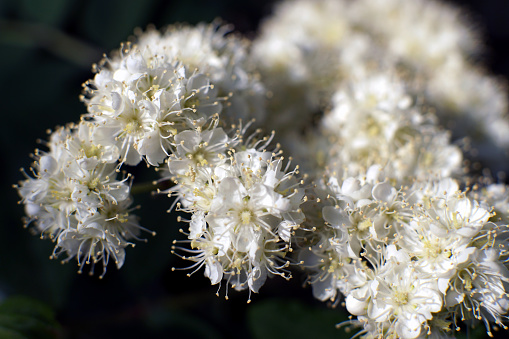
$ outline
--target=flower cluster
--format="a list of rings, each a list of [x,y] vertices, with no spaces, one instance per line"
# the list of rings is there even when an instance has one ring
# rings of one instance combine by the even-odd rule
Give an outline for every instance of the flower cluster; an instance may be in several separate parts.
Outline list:
[[[279,131],[281,140],[303,164],[315,183],[307,194],[311,198],[303,207],[305,219],[303,228],[314,232],[298,232],[296,257],[308,275],[308,281],[317,299],[336,303],[343,298],[348,311],[357,318],[346,323],[361,327],[357,338],[449,338],[465,323],[469,326],[483,321],[489,335],[494,325],[503,329],[509,307],[509,272],[507,266],[508,199],[505,184],[491,184],[487,177],[474,186],[466,174],[464,159],[481,160],[495,171],[505,168],[497,158],[506,147],[505,141],[507,100],[499,84],[472,64],[471,56],[479,52],[476,33],[462,23],[460,11],[434,1],[302,1],[283,1],[262,27],[262,35],[254,42],[253,53],[267,87],[275,95],[268,109],[279,115],[267,124]],[[463,154],[458,141],[472,135],[471,144],[476,150]],[[305,142],[295,143],[295,130],[306,132]],[[318,126],[313,129],[306,128],[310,123]]]
[[[78,127],[53,133],[49,152],[38,159],[35,178],[22,183],[19,190],[31,219],[41,231],[59,239],[55,255],[64,250],[72,257],[78,257],[79,264],[102,260],[105,270],[110,255],[114,255],[118,267],[122,266],[127,239],[136,237],[133,227],[141,229],[127,211],[130,186],[129,174],[121,181],[112,180],[123,164],[134,166],[143,161],[157,169],[167,162],[166,179],[174,180],[176,185],[169,194],[177,197],[178,209],[190,213],[188,238],[192,248],[183,250],[196,254],[185,258],[205,267],[205,273],[214,285],[224,279],[237,289],[248,288],[256,293],[268,275],[278,275],[289,278],[287,253],[291,251],[291,235],[304,219],[299,205],[304,201],[304,193],[297,169],[289,170],[290,162],[283,166],[284,160],[276,145],[274,153],[266,150],[274,136],[262,137],[259,131],[244,138],[251,123],[237,130],[228,126],[234,121],[253,116],[261,116],[264,111],[264,87],[250,72],[246,57],[245,42],[235,36],[226,36],[227,26],[209,25],[169,27],[164,34],[155,30],[139,33],[137,44],[125,43],[118,52],[95,66],[96,76],[85,83],[82,99],[89,108]],[[70,160],[60,157],[68,152]],[[55,206],[59,214],[53,215]]]
[[[474,200],[469,193],[460,190],[457,182],[451,178],[415,182],[412,186],[396,185],[386,177],[380,167],[375,166],[358,176],[343,176],[333,175],[319,189],[328,193],[329,199],[335,203],[323,207],[322,212],[325,225],[321,227],[320,236],[309,240],[300,253],[300,259],[310,272],[309,282],[312,286],[314,296],[321,300],[336,300],[340,291],[345,297],[347,310],[358,318],[354,323],[363,327],[363,337],[380,337],[415,338],[432,333],[450,332],[458,327],[460,321],[485,321],[489,333],[491,320],[501,327],[509,306],[509,295],[506,287],[509,282],[509,271],[504,264],[507,255],[506,224],[494,222],[496,216],[488,207],[488,200],[477,194],[481,201]]]
[[[373,73],[392,71],[398,73],[407,83],[411,94],[432,106],[441,124],[451,130],[454,141],[469,136],[476,151],[469,153],[471,157],[496,170],[507,170],[499,161],[499,156],[508,146],[509,124],[505,118],[508,106],[503,83],[483,71],[481,66],[473,62],[475,56],[481,53],[480,35],[472,27],[464,22],[465,13],[447,4],[433,0],[384,0],[380,1],[366,0],[353,1],[339,0],[322,0],[316,1],[290,0],[281,2],[275,9],[273,16],[267,19],[261,27],[261,34],[253,43],[253,57],[262,75],[262,79],[274,97],[269,103],[269,108],[275,115],[266,124],[281,134],[280,138],[284,147],[291,148],[295,130],[299,131],[309,125],[317,112],[333,104],[334,92],[346,82],[355,82]]]
[[[34,165],[31,169],[35,177],[27,176],[26,180],[20,183],[18,190],[24,204],[27,215],[27,224],[31,223],[35,224],[35,230],[43,236],[51,239],[57,243],[51,257],[56,257],[63,252],[67,255],[66,262],[76,256],[80,273],[84,264],[94,264],[103,261],[103,276],[111,256],[119,269],[124,264],[125,248],[130,245],[135,246],[128,240],[137,238],[141,230],[145,230],[138,223],[137,217],[132,214],[129,175],[120,180],[116,179],[119,171],[116,162],[118,158],[118,148],[99,145],[91,135],[92,129],[89,123],[83,122],[78,125],[60,128],[53,133],[48,144],[49,151],[36,151]]]
[[[337,167],[351,173],[377,165],[385,166],[385,171],[395,180],[400,183],[408,182],[410,178],[424,179],[430,175],[438,175],[445,177],[461,172],[462,154],[458,147],[450,144],[448,133],[439,129],[434,115],[414,103],[403,82],[394,75],[382,74],[372,74],[367,78],[359,78],[354,81],[345,82],[333,95],[331,109],[322,120],[322,136],[333,141],[328,148],[329,152],[324,164],[331,169]]]
[[[247,117],[263,109],[263,86],[254,79],[243,66],[245,57],[242,41],[234,38],[225,39],[225,27],[212,25],[196,27],[170,27],[165,34],[150,30],[139,37],[139,43],[134,45],[129,43],[122,46],[118,55],[103,60],[94,79],[86,83],[84,100],[88,107],[88,117],[95,121],[97,136],[104,145],[116,145],[120,150],[121,161],[129,165],[137,165],[143,157],[151,166],[156,166],[164,162],[174,148],[176,135],[183,131],[200,129],[215,115],[235,112],[235,119]]]
[[[179,209],[192,214],[188,235],[192,250],[179,247],[179,250],[193,254],[184,258],[197,262],[192,267],[200,267],[205,265],[205,275],[210,279],[212,284],[217,284],[224,278],[236,289],[248,288],[256,293],[268,275],[278,275],[288,279],[291,275],[287,269],[291,262],[285,256],[292,251],[291,244],[292,233],[298,229],[304,218],[300,206],[305,199],[302,184],[298,179],[298,168],[289,171],[289,163],[283,167],[283,158],[265,150],[265,145],[269,140],[253,144],[248,140],[229,140],[223,129],[217,128],[212,131],[183,133],[176,153],[169,160],[169,171],[176,179],[177,186],[172,189],[180,198]],[[236,144],[236,147],[226,148],[229,144]]]

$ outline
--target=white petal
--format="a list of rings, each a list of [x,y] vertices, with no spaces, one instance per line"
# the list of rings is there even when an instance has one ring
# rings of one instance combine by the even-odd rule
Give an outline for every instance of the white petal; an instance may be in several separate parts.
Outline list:
[[[411,316],[410,319],[404,319],[404,317],[399,317],[395,328],[397,332],[401,338],[410,339],[416,338],[420,335],[422,325],[420,321],[418,320],[416,316]]]
[[[212,285],[214,285],[220,282],[222,278],[223,274],[223,269],[219,262],[211,260],[207,260],[207,262],[205,268],[204,275],[210,279]]]
[[[326,279],[320,279],[313,283],[312,286],[313,296],[317,299],[321,301],[325,301],[330,299],[333,300],[336,296],[336,287],[337,286],[333,285],[335,281],[332,276],[332,274],[329,274]]]
[[[267,272],[265,268],[259,266],[255,266],[250,274],[248,280],[248,284],[250,288],[253,292],[257,293],[260,287],[265,283],[267,276]]]
[[[373,197],[377,200],[384,201],[386,202],[392,200],[393,196],[396,194],[396,190],[387,182],[383,182],[385,183],[380,183],[375,185],[372,191],[372,193]]]
[[[344,226],[347,226],[351,224],[350,219],[348,215],[340,210],[332,206],[325,206],[322,210],[323,217],[325,221],[329,223],[332,227],[336,228],[340,228]]]
[[[351,294],[349,294],[346,299],[346,307],[348,311],[352,314],[357,316],[361,315],[365,315],[367,312],[367,300],[361,300],[357,299]]]

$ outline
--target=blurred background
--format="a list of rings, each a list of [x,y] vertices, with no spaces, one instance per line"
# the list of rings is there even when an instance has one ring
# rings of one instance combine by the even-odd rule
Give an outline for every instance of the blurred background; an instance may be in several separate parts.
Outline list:
[[[247,306],[248,294],[229,291],[229,301],[224,301],[225,285],[219,292],[220,297],[216,297],[217,286],[211,286],[201,270],[189,278],[186,271],[171,271],[171,267],[186,267],[187,263],[170,254],[171,241],[179,236],[176,216],[163,213],[172,203],[163,196],[155,197],[148,193],[135,196],[135,203],[152,207],[139,210],[142,225],[157,232],[157,236],[128,250],[125,266],[119,271],[111,265],[104,279],[78,274],[75,260],[63,266],[58,260],[48,260],[53,245],[49,240],[41,241],[22,225],[23,208],[16,203],[19,199],[12,185],[23,179],[20,167],[29,168],[31,161],[28,155],[36,146],[36,138],[46,139],[46,130],[69,122],[78,121],[85,108],[78,98],[82,83],[92,77],[91,66],[132,34],[135,27],[145,28],[150,23],[159,28],[177,22],[196,23],[220,17],[248,37],[254,37],[262,18],[270,14],[275,0],[195,0],[181,1],[155,0],[0,0],[0,109],[3,113],[0,123],[1,224],[0,233],[0,301],[12,295],[22,295],[43,302],[48,317],[57,321],[39,331],[21,332],[25,336],[11,338],[171,338],[175,337],[196,338],[348,338],[353,335],[334,328],[334,324],[346,320],[346,314],[312,298],[310,287],[302,289],[303,277],[297,275],[289,282],[279,279],[271,279]],[[474,26],[484,32],[486,51],[484,57],[487,68],[500,77],[509,78],[509,0],[456,0],[470,15]],[[486,338],[484,328],[471,331],[470,338]],[[138,173],[136,182],[151,181],[150,175]],[[3,319],[0,311],[0,338],[4,338],[1,329]],[[498,337],[507,337],[505,332]]]

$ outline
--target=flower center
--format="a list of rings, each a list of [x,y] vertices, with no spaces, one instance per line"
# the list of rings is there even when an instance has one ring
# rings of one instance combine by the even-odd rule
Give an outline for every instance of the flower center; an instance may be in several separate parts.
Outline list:
[[[458,211],[454,212],[453,212],[451,217],[452,225],[455,229],[459,229],[463,227],[464,225],[464,221],[462,217]]]
[[[124,129],[126,133],[131,134],[135,134],[141,130],[141,124],[138,118],[136,117],[137,118],[133,118],[128,121]]]
[[[86,157],[89,158],[95,157],[99,158],[101,155],[101,147],[93,144],[86,145],[83,141],[81,144]]]
[[[160,86],[156,84],[152,84],[154,85],[150,86],[149,90],[145,93],[148,98],[150,99],[154,99],[156,93],[160,88]]]
[[[468,270],[464,270],[459,273],[459,277],[463,284],[465,289],[468,291],[471,291],[473,287],[472,282],[473,280],[471,275],[469,271]]]
[[[368,231],[370,227],[371,227],[373,223],[371,219],[370,218],[366,218],[368,219],[365,219],[358,224],[358,231],[362,233]]]
[[[204,166],[208,164],[207,156],[208,156],[207,152],[201,147],[197,148],[192,154],[189,154],[189,158],[193,160],[196,165],[199,165]]]
[[[380,126],[374,118],[370,117],[368,117],[366,123],[366,129],[368,133],[369,136],[374,137],[380,135],[382,130],[381,126]]]
[[[426,240],[423,242],[424,248],[424,257],[430,259],[436,259],[443,251],[438,241],[434,241]]]
[[[185,101],[184,106],[186,108],[193,110],[193,111],[200,105],[200,101],[196,93],[195,93],[192,95]]]
[[[87,183],[87,185],[90,191],[92,191],[96,189],[100,182],[100,179],[97,177]]]
[[[242,223],[242,224],[246,225],[252,223],[253,219],[253,215],[251,211],[247,209],[240,211],[240,219]]]
[[[397,305],[404,305],[408,303],[409,299],[408,292],[398,291],[400,290],[395,290],[393,294],[393,299]]]

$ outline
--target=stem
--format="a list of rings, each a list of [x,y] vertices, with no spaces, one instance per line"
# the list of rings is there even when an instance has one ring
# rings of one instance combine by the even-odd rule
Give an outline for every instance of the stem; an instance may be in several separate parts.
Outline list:
[[[45,49],[51,53],[72,63],[81,67],[89,68],[92,62],[99,60],[102,54],[99,49],[81,40],[72,37],[53,27],[39,23],[30,23],[12,20],[4,20],[0,19],[0,43],[20,45],[38,46]]]

